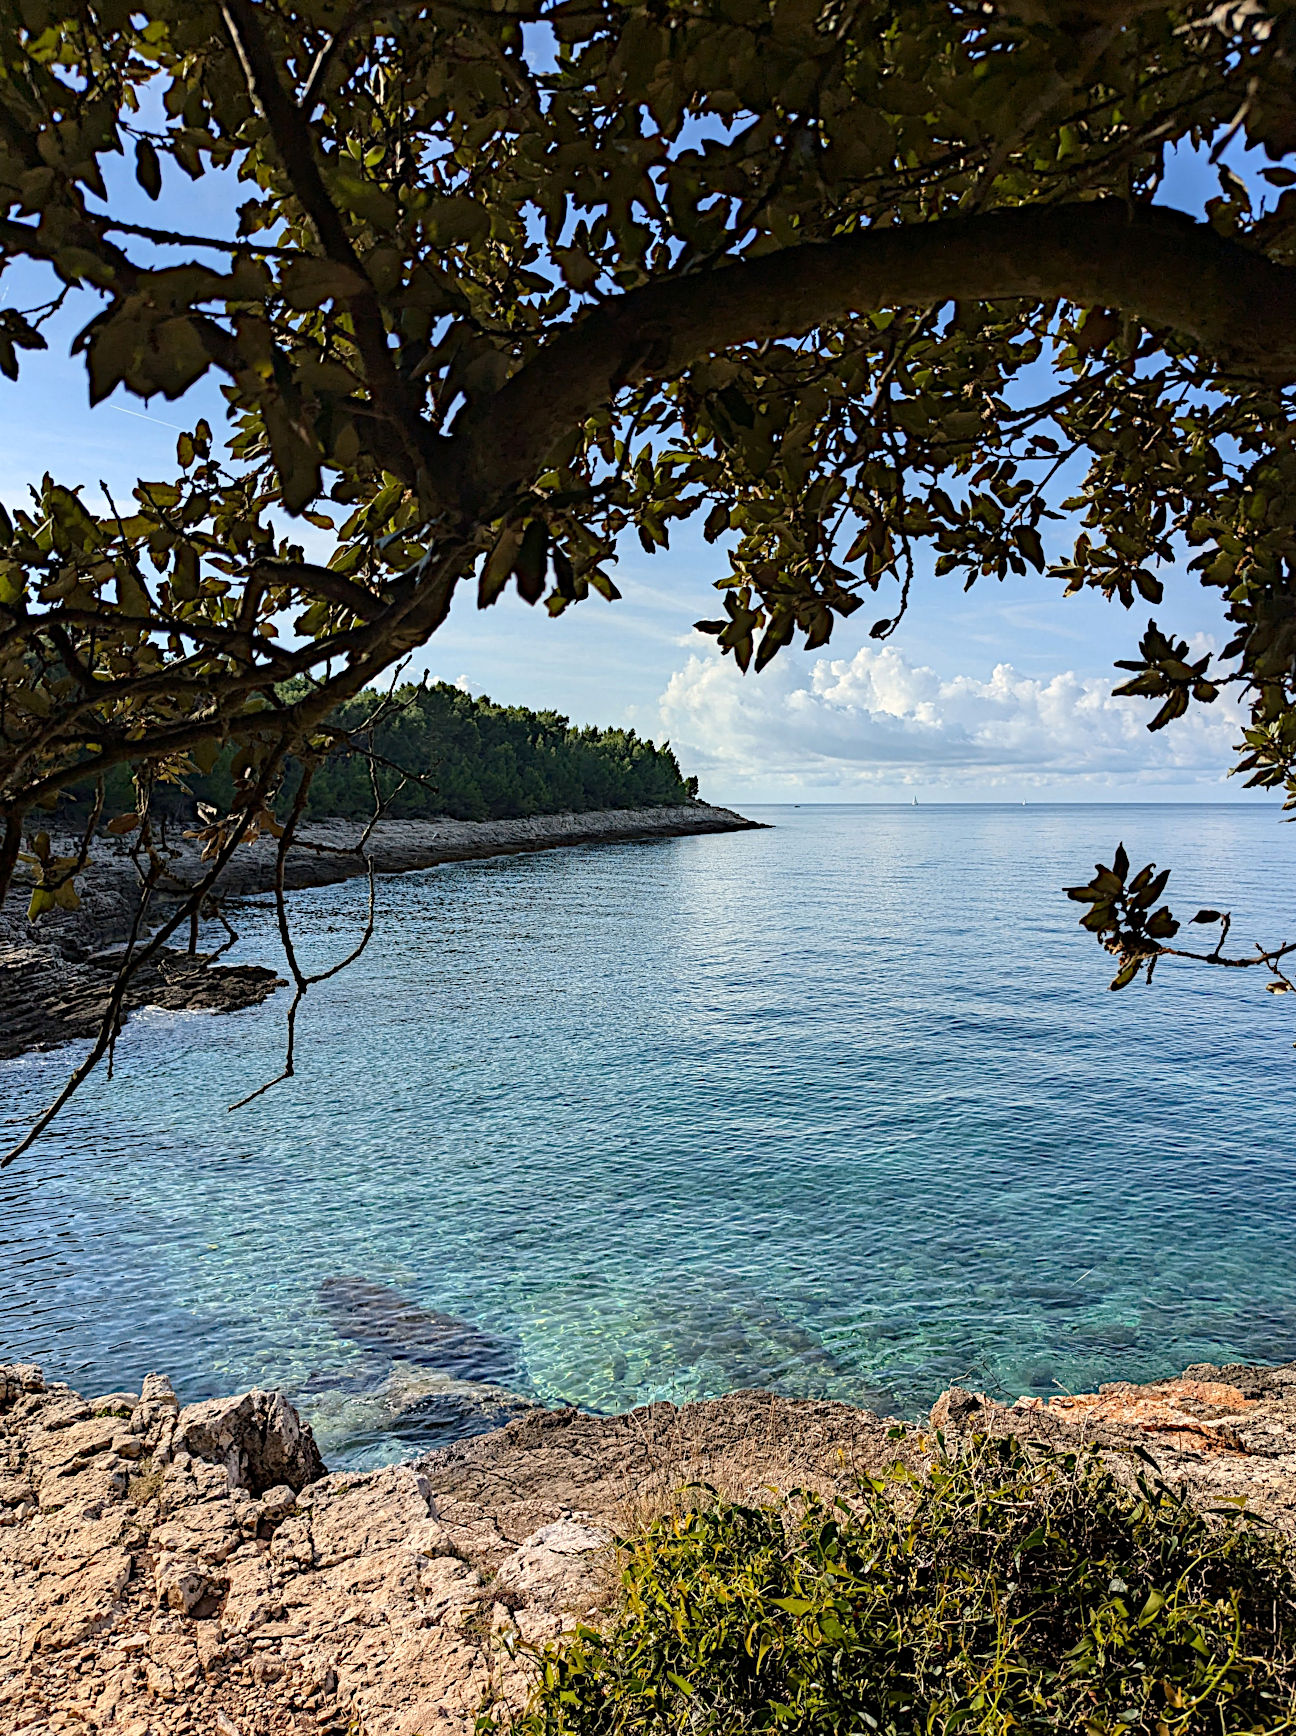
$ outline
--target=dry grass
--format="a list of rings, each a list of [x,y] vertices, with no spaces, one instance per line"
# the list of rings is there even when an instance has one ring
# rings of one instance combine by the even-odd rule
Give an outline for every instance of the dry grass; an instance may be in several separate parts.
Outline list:
[[[151,1458],[140,1462],[140,1468],[128,1479],[127,1502],[137,1511],[157,1500],[163,1483],[164,1471]]]
[[[612,1527],[620,1536],[636,1536],[662,1517],[675,1516],[719,1501],[766,1508],[778,1507],[792,1490],[807,1490],[828,1498],[848,1492],[878,1468],[876,1444],[864,1438],[837,1447],[830,1470],[820,1456],[810,1457],[801,1450],[788,1423],[788,1405],[771,1395],[750,1433],[713,1450],[705,1424],[705,1414],[697,1407],[680,1407],[666,1430],[639,1428],[641,1449],[647,1466],[626,1479],[625,1492],[611,1516]],[[927,1441],[915,1431],[894,1430],[892,1457],[915,1463],[926,1457]]]

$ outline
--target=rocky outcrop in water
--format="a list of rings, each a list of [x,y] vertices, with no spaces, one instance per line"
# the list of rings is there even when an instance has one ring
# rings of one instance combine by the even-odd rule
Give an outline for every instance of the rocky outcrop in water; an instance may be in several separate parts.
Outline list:
[[[1176,1380],[1006,1406],[958,1388],[940,1398],[926,1432],[846,1405],[744,1393],[678,1409],[662,1403],[613,1418],[536,1410],[502,1428],[414,1462],[361,1475],[324,1473],[308,1430],[280,1395],[256,1393],[181,1408],[167,1381],[151,1375],[141,1391],[84,1399],[30,1367],[0,1368],[0,1731],[75,1731],[102,1736],[467,1736],[482,1703],[520,1704],[531,1677],[516,1642],[542,1642],[607,1608],[616,1588],[611,1538],[641,1525],[704,1483],[735,1499],[769,1500],[772,1490],[810,1487],[849,1494],[859,1474],[877,1474],[898,1456],[920,1465],[939,1428],[950,1445],[969,1432],[1011,1433],[1058,1448],[1090,1440],[1121,1463],[1135,1446],[1206,1506],[1244,1499],[1261,1517],[1296,1535],[1296,1365],[1273,1370],[1198,1366]]]
[[[0,1060],[95,1034],[102,1021],[123,945],[129,940],[138,899],[138,875],[121,839],[97,840],[87,872],[77,879],[82,909],[49,911],[34,926],[26,920],[29,886],[19,879],[0,909]],[[757,825],[728,810],[694,803],[679,807],[552,815],[494,822],[382,821],[370,833],[366,853],[379,874],[400,873],[452,861],[584,844],[751,830]],[[123,1015],[143,1007],[211,1012],[235,1011],[258,1003],[283,982],[273,971],[257,966],[223,966],[211,956],[166,949],[138,973],[126,995]],[[329,820],[305,825],[286,862],[285,883],[292,889],[332,884],[368,871],[357,847],[364,829],[350,820]],[[274,888],[277,841],[264,836],[236,853],[213,891],[225,900],[257,895]],[[152,914],[161,917],[203,874],[199,845],[173,827],[167,840],[168,876],[153,895]],[[57,843],[55,853],[76,854],[75,839]]]
[[[96,1036],[109,1006],[120,954],[98,955],[86,961],[70,961],[49,946],[30,944],[0,950],[0,1060]],[[131,1013],[147,1006],[169,1011],[232,1012],[256,1005],[285,983],[273,970],[255,965],[221,966],[205,954],[190,955],[164,947],[133,977],[124,997],[119,1027]]]

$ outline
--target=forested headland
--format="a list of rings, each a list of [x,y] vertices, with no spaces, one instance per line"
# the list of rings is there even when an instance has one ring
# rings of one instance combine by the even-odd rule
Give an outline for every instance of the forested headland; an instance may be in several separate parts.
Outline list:
[[[495,820],[544,814],[679,805],[697,797],[697,778],[685,778],[668,743],[660,747],[632,730],[576,726],[558,712],[501,705],[443,682],[404,685],[388,698],[366,691],[339,706],[328,721],[339,737],[339,746],[316,766],[305,810],[307,817],[362,817],[373,813],[375,776],[385,817]],[[185,778],[192,799],[227,811],[235,795],[231,750],[225,751],[207,773],[194,773]],[[136,799],[124,767],[109,789],[108,811],[132,808]],[[300,762],[286,768],[283,803],[290,803],[300,777]]]

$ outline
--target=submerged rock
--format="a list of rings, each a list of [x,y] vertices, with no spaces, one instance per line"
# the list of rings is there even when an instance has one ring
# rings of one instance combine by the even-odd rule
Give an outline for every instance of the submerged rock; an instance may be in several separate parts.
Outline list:
[[[507,1387],[519,1382],[521,1367],[517,1346],[451,1315],[423,1308],[387,1285],[357,1277],[341,1276],[324,1280],[317,1293],[320,1304],[336,1333],[363,1348],[436,1368],[466,1380]]]
[[[683,1403],[730,1391],[758,1388],[791,1397],[829,1397],[861,1402],[859,1374],[842,1367],[814,1330],[786,1314],[756,1286],[719,1276],[706,1286],[686,1280],[627,1291],[611,1281],[595,1282],[584,1276],[546,1286],[539,1317],[547,1323],[523,1340],[532,1388],[551,1401],[558,1399],[604,1414],[630,1409],[644,1393],[668,1393]],[[874,1410],[895,1405],[894,1395],[868,1394],[862,1401]],[[561,1318],[565,1329],[556,1333],[548,1322]]]
[[[349,1455],[363,1463],[367,1451],[382,1444],[384,1458],[390,1457],[391,1441],[400,1441],[412,1452],[432,1450],[500,1427],[537,1406],[535,1400],[491,1383],[462,1380],[439,1369],[401,1359],[375,1358],[372,1364],[353,1376],[316,1375],[299,1390],[298,1398],[306,1403],[315,1430],[327,1452],[329,1441],[345,1442]]]

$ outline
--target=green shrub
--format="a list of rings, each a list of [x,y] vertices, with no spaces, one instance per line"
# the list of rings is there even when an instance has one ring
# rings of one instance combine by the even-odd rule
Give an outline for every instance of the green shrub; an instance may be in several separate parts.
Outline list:
[[[957,1458],[941,1457],[921,1476],[900,1469],[861,1486],[849,1504],[802,1494],[777,1510],[720,1503],[661,1519],[623,1547],[623,1589],[619,1608],[604,1631],[583,1627],[537,1655],[541,1682],[515,1736],[594,1736],[612,1732],[795,1733],[955,1732],[1074,1731],[1086,1736],[1174,1736],[1291,1729],[1296,1681],[1296,1586],[1284,1546],[1239,1514],[1203,1516],[1154,1479],[1140,1477],[1127,1489],[1094,1456],[1040,1455],[1014,1442],[979,1441]]]

